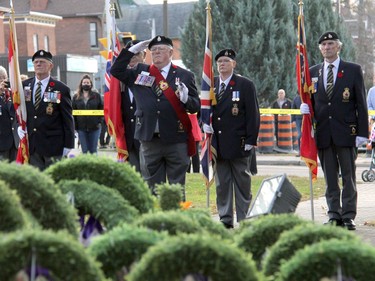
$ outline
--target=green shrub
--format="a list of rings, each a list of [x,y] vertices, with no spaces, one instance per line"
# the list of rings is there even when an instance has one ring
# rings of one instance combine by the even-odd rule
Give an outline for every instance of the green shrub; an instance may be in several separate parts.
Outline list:
[[[345,277],[350,277],[357,281],[365,281],[374,280],[375,272],[375,250],[372,246],[360,242],[356,242],[352,240],[339,240],[331,239],[331,240],[319,242],[306,247],[296,252],[293,257],[281,265],[279,275],[278,281],[314,281],[319,280],[324,277],[328,277],[337,276],[338,265],[340,265],[342,273]]]
[[[137,209],[129,204],[121,195],[117,190],[111,189],[105,186],[89,180],[83,180],[79,181],[75,180],[66,180],[58,182],[58,186],[64,194],[73,194],[74,198],[74,206],[80,211],[80,215],[90,214],[100,221],[103,222],[106,228],[110,229],[123,222],[132,222],[139,213]]]
[[[283,263],[291,258],[297,250],[301,249],[306,246],[312,244],[325,240],[334,239],[334,238],[339,239],[353,240],[358,239],[358,237],[345,229],[333,226],[317,225],[309,225],[297,226],[291,230],[283,232],[277,242],[270,248],[268,253],[264,260],[263,269],[265,275],[274,275],[279,269],[281,263]]]
[[[176,235],[180,233],[193,233],[198,232],[202,230],[198,222],[195,221],[191,218],[185,215],[180,211],[169,211],[163,212],[162,211],[158,212],[145,214],[140,217],[135,221],[135,225],[139,226],[143,226],[160,232],[165,231],[172,235]]]
[[[241,226],[240,232],[236,233],[234,238],[238,247],[248,252],[252,253],[254,259],[259,265],[268,247],[272,246],[278,239],[280,235],[283,231],[289,230],[295,226],[301,224],[306,224],[308,222],[292,214],[270,214],[242,224]]]
[[[104,276],[93,258],[89,257],[86,253],[82,245],[75,239],[65,232],[38,231],[30,230],[23,230],[7,234],[2,236],[0,240],[0,280],[13,280],[14,276],[21,270],[31,264],[31,258],[34,254],[36,260],[36,264],[48,270],[53,280],[70,281],[96,281],[100,281],[104,280]]]
[[[179,184],[172,184],[164,183],[156,186],[157,188],[157,193],[159,197],[159,202],[160,206],[163,211],[171,210],[180,209],[180,204],[182,196],[182,186]]]
[[[26,215],[21,204],[20,205],[20,200],[18,196],[15,191],[11,191],[5,182],[0,180],[0,231],[6,232],[10,232],[24,227],[27,225],[26,220]]]
[[[50,175],[57,182],[64,179],[87,179],[109,187],[118,190],[123,197],[133,206],[137,208],[141,213],[145,213],[153,209],[153,199],[148,187],[139,174],[132,166],[127,163],[120,163],[108,158],[89,154],[80,154],[79,156],[61,161],[55,163],[45,170],[45,173]]]
[[[261,280],[261,276],[257,271],[254,263],[246,253],[225,241],[211,237],[196,234],[192,235],[182,235],[163,240],[151,248],[144,254],[139,263],[136,264],[127,277],[128,281],[168,281],[181,280],[182,277],[192,273],[199,273],[212,278],[212,280],[229,281],[240,281],[244,280],[248,281],[257,280]]]
[[[102,269],[106,276],[115,280],[115,277],[124,266],[128,271],[133,263],[139,261],[143,254],[147,251],[149,247],[166,238],[167,234],[154,231],[144,228],[140,228],[124,224],[123,224],[116,227],[102,235],[94,238],[88,249],[88,253],[96,258],[102,265]]]
[[[51,178],[34,167],[27,165],[20,165],[13,163],[7,164],[9,163],[0,162],[0,179],[4,180],[12,190],[16,190],[21,200],[22,206],[29,211],[37,220],[44,229],[59,230],[65,229],[75,236],[77,236],[78,225],[74,208],[68,203],[65,197],[56,186]]]

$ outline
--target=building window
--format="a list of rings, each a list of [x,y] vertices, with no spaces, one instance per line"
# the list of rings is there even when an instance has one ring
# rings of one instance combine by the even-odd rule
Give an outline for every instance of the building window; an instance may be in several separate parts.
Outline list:
[[[91,22],[93,23],[90,23],[90,46],[93,47],[98,47],[98,43],[97,30],[97,24],[95,22]]]
[[[46,34],[44,37],[44,49],[47,51],[49,51],[49,38]]]
[[[38,34],[34,34],[33,37],[33,42],[34,52],[38,51],[39,50],[38,41]]]

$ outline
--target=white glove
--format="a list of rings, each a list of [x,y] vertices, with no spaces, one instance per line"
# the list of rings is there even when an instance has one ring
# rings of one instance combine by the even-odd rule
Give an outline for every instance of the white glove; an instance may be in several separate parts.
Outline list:
[[[203,130],[205,133],[209,133],[210,134],[214,133],[213,127],[211,125],[203,124]]]
[[[253,146],[249,144],[245,144],[244,150],[246,151],[250,151],[253,147]]]
[[[182,82],[181,81],[178,85],[178,96],[181,102],[185,104],[187,102],[188,98],[188,89],[184,83]]]
[[[308,104],[306,103],[302,103],[300,107],[300,110],[301,114],[310,114],[310,110]]]
[[[18,126],[17,131],[18,135],[20,139],[23,139],[26,134],[27,134],[27,130],[23,130],[21,126]]]
[[[136,54],[140,52],[145,50],[148,46],[152,39],[147,39],[149,40],[145,40],[138,43],[130,47],[128,50],[133,53]]]
[[[63,150],[63,155],[61,156],[65,157],[66,156],[70,153],[71,149],[69,148],[64,147]]]
[[[362,145],[363,144],[368,141],[368,139],[364,137],[358,136],[356,136],[356,147],[358,147]]]

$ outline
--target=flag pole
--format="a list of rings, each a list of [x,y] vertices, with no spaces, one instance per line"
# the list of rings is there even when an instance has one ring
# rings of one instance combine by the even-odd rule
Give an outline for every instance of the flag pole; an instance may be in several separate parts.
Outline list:
[[[312,173],[310,169],[309,170],[309,175],[310,191],[310,195],[311,211],[311,219],[314,223],[314,207],[313,188]]]

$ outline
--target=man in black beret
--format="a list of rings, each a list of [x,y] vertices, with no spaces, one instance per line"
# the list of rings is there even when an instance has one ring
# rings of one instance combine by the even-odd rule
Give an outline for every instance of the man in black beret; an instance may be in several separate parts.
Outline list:
[[[129,48],[124,48],[111,68],[111,74],[125,84],[133,92],[137,107],[135,114],[135,138],[140,141],[140,163],[142,176],[148,183],[149,187],[153,191],[156,184],[167,182],[171,184],[178,183],[185,186],[186,173],[190,163],[190,156],[194,154],[195,146],[190,120],[187,113],[196,113],[200,108],[200,101],[195,83],[194,74],[172,63],[173,49],[172,39],[158,34],[154,39],[142,41]],[[128,67],[133,56],[147,48],[151,51],[152,65],[139,63],[133,68]]]
[[[362,70],[360,65],[344,61],[338,56],[343,44],[335,32],[329,31],[321,35],[318,41],[320,50],[324,59],[323,63],[310,67],[310,74],[316,90],[312,97],[312,104],[314,113],[315,135],[319,158],[324,173],[326,184],[326,199],[328,207],[329,224],[343,226],[350,230],[355,230],[356,226],[354,222],[357,210],[356,168],[355,163],[357,155],[357,147],[368,140],[368,114],[365,89]],[[307,104],[303,103],[301,109],[301,114],[310,114],[310,110]],[[339,184],[339,173],[342,178],[342,191]]]
[[[215,57],[219,76],[214,78],[215,91],[217,104],[213,108],[212,127],[206,124],[203,125],[203,130],[207,133],[212,133],[217,145],[217,152],[215,182],[216,186],[217,204],[220,220],[226,228],[233,228],[235,220],[233,213],[233,194],[235,198],[237,223],[245,219],[251,202],[251,184],[250,157],[254,151],[254,146],[256,146],[260,123],[260,116],[258,102],[254,83],[247,78],[233,73],[236,66],[236,54],[234,50],[230,49],[222,49]]]
[[[61,159],[62,156],[66,156],[74,146],[74,124],[72,112],[72,104],[69,87],[63,83],[51,77],[51,72],[53,68],[53,58],[51,53],[45,50],[38,50],[32,57],[32,61],[34,66],[35,76],[23,81],[24,92],[27,112],[27,132],[18,127],[18,133],[21,139],[28,133],[30,158],[29,163],[43,170],[57,160]]]

